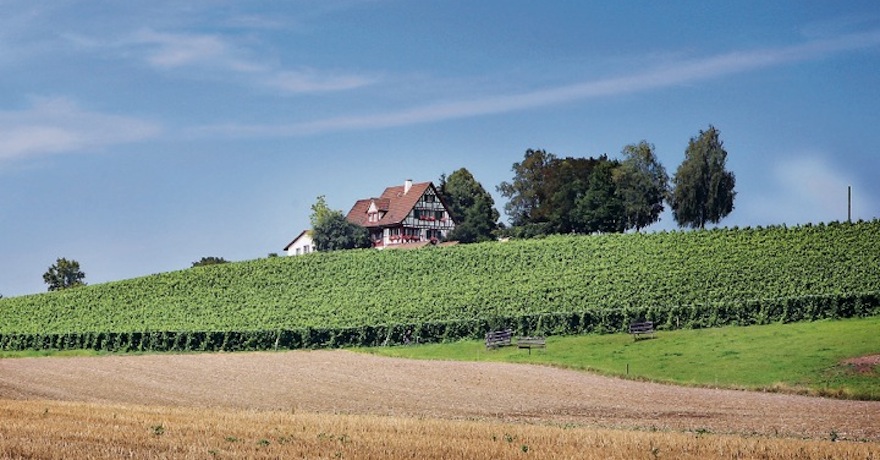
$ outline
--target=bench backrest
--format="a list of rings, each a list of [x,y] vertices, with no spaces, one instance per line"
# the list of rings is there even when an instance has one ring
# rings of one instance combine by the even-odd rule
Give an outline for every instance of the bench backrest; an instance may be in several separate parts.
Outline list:
[[[630,333],[636,332],[640,332],[649,331],[653,330],[653,322],[649,321],[639,322],[631,323],[629,327]]]
[[[486,334],[486,342],[495,342],[510,341],[513,332],[510,328],[505,330],[497,331],[491,331]]]

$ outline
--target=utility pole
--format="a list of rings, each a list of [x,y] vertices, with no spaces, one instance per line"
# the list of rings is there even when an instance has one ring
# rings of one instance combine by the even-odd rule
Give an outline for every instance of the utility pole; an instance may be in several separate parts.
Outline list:
[[[852,222],[851,208],[852,202],[852,188],[851,186],[852,185],[848,186],[848,223]]]

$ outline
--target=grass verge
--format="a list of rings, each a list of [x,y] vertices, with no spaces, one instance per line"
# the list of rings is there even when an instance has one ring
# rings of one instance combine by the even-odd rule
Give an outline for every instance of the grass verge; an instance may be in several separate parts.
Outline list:
[[[559,337],[548,337],[546,350],[519,350],[515,346],[487,351],[482,341],[463,341],[452,343],[397,347],[359,348],[355,350],[386,356],[420,359],[479,361],[494,361],[542,364],[596,372],[607,375],[687,385],[773,391],[850,399],[880,400],[880,370],[877,366],[859,371],[854,366],[841,363],[844,359],[880,353],[880,317],[741,327],[729,327],[693,330],[659,331],[654,339],[635,340],[627,334],[591,335]]]
[[[98,356],[109,354],[106,352],[82,349],[78,350],[60,350],[48,349],[46,350],[33,350],[11,351],[0,351],[0,359],[9,358],[21,358],[44,357],[73,357]]]

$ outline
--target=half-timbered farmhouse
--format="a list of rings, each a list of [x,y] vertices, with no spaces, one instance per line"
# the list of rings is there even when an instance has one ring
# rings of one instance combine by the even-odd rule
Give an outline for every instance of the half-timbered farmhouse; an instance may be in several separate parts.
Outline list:
[[[381,248],[427,241],[435,242],[444,239],[455,227],[455,222],[449,213],[448,208],[434,186],[432,182],[414,183],[408,179],[403,185],[387,187],[380,197],[358,200],[347,215],[347,221],[367,228],[374,247]]]

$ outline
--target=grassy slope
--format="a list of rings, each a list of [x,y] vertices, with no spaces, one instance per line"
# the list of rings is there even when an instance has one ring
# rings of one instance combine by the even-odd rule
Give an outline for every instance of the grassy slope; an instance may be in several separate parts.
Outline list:
[[[594,236],[555,236],[547,239],[471,245],[415,251],[356,251],[267,259],[197,268],[46,294],[0,299],[0,333],[44,333],[128,331],[259,330],[306,327],[356,327],[366,325],[413,323],[609,308],[687,305],[698,303],[735,303],[747,300],[879,291],[880,279],[880,220],[865,223],[802,227]]]
[[[390,356],[424,359],[477,360],[538,363],[598,371],[610,375],[625,376],[629,365],[629,377],[694,385],[800,392],[814,394],[880,400],[880,368],[875,368],[873,373],[859,374],[839,362],[847,358],[880,353],[880,316],[871,318],[757,326],[659,332],[656,339],[634,341],[628,334],[592,335],[548,338],[546,351],[536,350],[531,353],[512,347],[486,351],[483,341],[464,341],[448,344],[435,344],[407,347],[388,347],[361,349],[367,352]]]

